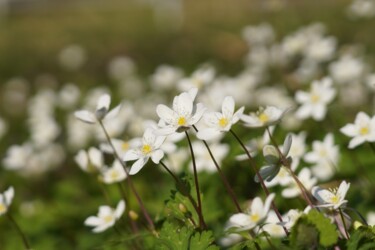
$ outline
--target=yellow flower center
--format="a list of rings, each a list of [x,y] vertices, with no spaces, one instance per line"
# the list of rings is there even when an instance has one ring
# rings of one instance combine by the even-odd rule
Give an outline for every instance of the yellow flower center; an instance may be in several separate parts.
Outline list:
[[[180,126],[184,126],[186,123],[186,119],[184,117],[180,117],[178,120],[178,125]]]
[[[333,204],[338,204],[340,199],[339,198],[337,195],[334,195],[334,196],[330,198],[330,202]]]
[[[123,149],[124,151],[129,149],[130,146],[128,142],[125,142],[121,144],[122,151]]]
[[[319,155],[324,158],[324,157],[328,157],[326,156],[328,155],[326,150],[325,149],[321,149],[323,150],[320,150]]]
[[[224,118],[220,118],[218,122],[219,126],[222,127],[226,127],[228,123],[228,119],[223,117]]]
[[[254,222],[258,222],[260,218],[261,217],[257,214],[253,214],[250,216],[250,220]]]
[[[143,154],[147,154],[151,152],[152,151],[152,147],[150,145],[146,144],[144,145],[143,146],[141,150]]]
[[[113,216],[112,215],[108,215],[106,216],[102,219],[106,222],[104,223],[109,223],[113,220]]]
[[[5,205],[0,203],[0,214],[4,213],[4,211],[5,213],[7,209]]]
[[[116,179],[120,176],[119,175],[118,171],[114,171],[116,170],[112,171],[111,171],[110,175],[112,179]]]
[[[269,121],[269,118],[267,114],[263,113],[262,113],[258,116],[259,120],[263,123],[267,123],[265,122]]]
[[[315,94],[312,94],[311,97],[311,102],[313,103],[317,103],[318,102],[320,98],[319,95]]]
[[[364,126],[366,127],[361,127],[359,131],[360,135],[367,135],[369,133],[369,129],[368,126]]]

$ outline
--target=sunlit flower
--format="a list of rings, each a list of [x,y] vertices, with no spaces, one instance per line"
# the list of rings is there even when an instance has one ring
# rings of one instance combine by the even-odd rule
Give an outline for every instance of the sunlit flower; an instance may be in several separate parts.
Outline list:
[[[236,123],[240,118],[243,112],[244,108],[245,107],[241,107],[238,111],[234,112],[235,104],[233,97],[229,96],[224,99],[222,106],[222,112],[206,112],[203,117],[205,122],[208,127],[201,130],[197,133],[197,137],[203,140],[207,140],[211,139],[215,137],[222,132],[226,132],[230,130],[232,125]]]
[[[109,108],[111,101],[111,97],[107,94],[103,94],[105,95],[100,96],[99,101],[98,99],[97,106],[95,112],[95,113],[85,110],[81,110],[77,111],[74,113],[76,117],[82,121],[87,123],[94,124],[99,121],[110,119],[114,117],[119,113],[120,109],[121,106],[119,105],[113,109],[109,112]]]
[[[332,86],[332,80],[329,78],[325,78],[320,81],[314,81],[312,84],[309,92],[301,91],[297,91],[295,98],[297,102],[301,104],[300,108],[296,112],[296,116],[300,119],[305,119],[311,116],[315,120],[320,121],[325,117],[327,110],[326,106],[333,100],[336,94],[336,90]]]
[[[150,158],[155,164],[159,164],[160,160],[164,157],[164,152],[160,148],[165,140],[165,136],[159,136],[155,135],[154,129],[150,128],[145,130],[143,137],[142,142],[136,149],[131,149],[124,154],[123,161],[135,161],[132,166],[129,173],[131,175],[138,173],[148,161]]]
[[[273,125],[279,122],[285,112],[285,111],[282,110],[276,107],[270,106],[268,106],[265,108],[260,107],[258,111],[254,113],[250,113],[249,115],[242,114],[241,119],[245,124],[244,125],[248,127],[260,127]]]
[[[127,176],[125,171],[123,167],[119,161],[117,160],[116,159],[113,163],[112,167],[102,169],[101,173],[102,181],[107,184],[110,184],[120,182],[124,180]]]
[[[275,194],[271,193],[266,199],[264,205],[262,201],[259,197],[254,198],[252,202],[251,207],[244,213],[239,213],[235,214],[230,217],[229,222],[230,222],[232,227],[236,228],[239,231],[243,231],[252,229],[258,225],[265,220],[269,211],[271,203],[275,196]]]
[[[104,161],[102,152],[96,148],[92,147],[87,151],[83,150],[79,151],[75,157],[75,161],[82,170],[86,172],[98,172],[104,165]]]
[[[318,187],[317,186],[312,188],[312,195],[321,203],[318,207],[323,207],[337,209],[341,207],[344,207],[348,201],[346,200],[345,199],[346,194],[349,189],[350,185],[351,184],[344,181],[342,181],[338,189],[333,189],[329,190]]]
[[[8,209],[12,202],[13,196],[14,198],[14,191],[13,187],[9,187],[4,193],[0,194],[0,216],[4,214],[8,211]]]
[[[359,112],[356,117],[354,123],[355,124],[348,124],[341,128],[340,132],[346,135],[346,136],[353,137],[349,143],[349,148],[352,149],[365,142],[374,142],[375,140],[375,117],[370,118],[367,114],[363,112]]]
[[[114,226],[115,222],[120,219],[120,218],[124,212],[126,206],[125,201],[121,200],[118,204],[116,208],[117,209],[114,209],[108,206],[101,206],[99,207],[99,211],[97,216],[91,216],[87,218],[84,222],[85,225],[88,226],[94,227],[93,232],[95,233],[99,233],[104,231],[110,227]]]
[[[184,92],[174,98],[173,105],[173,110],[165,105],[161,104],[158,105],[156,111],[160,119],[159,125],[159,129],[155,131],[157,134],[164,135],[168,135],[172,134],[176,132],[182,132],[188,129],[200,120],[205,110],[203,104],[199,103],[194,107],[193,103],[196,96],[198,90],[195,87],[188,92]]]

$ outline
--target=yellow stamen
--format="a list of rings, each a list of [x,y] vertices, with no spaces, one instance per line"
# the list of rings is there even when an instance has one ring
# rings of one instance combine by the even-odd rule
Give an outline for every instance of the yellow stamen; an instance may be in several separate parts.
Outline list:
[[[339,198],[337,195],[333,195],[335,196],[331,197],[330,201],[332,202],[330,203],[337,204],[338,204],[340,199]]]
[[[258,214],[253,214],[250,216],[250,220],[254,222],[258,222],[260,218]]]
[[[7,209],[5,205],[4,204],[0,204],[0,214],[4,213]]]
[[[313,94],[311,96],[311,102],[313,103],[317,103],[318,102],[320,98],[319,95]]]
[[[124,142],[124,144],[123,142],[121,146],[122,150],[124,150],[124,151],[129,149],[130,146],[128,142]]]
[[[143,154],[147,154],[151,152],[152,151],[152,147],[150,145],[146,144],[144,145],[143,146],[141,150]]]
[[[107,223],[111,222],[113,220],[113,216],[112,215],[108,215],[104,217],[103,220]]]
[[[365,127],[361,127],[359,131],[360,135],[365,135],[369,133],[369,129],[366,125]]]
[[[258,116],[259,120],[263,123],[267,123],[265,122],[269,121],[269,118],[267,114],[263,113],[262,113]]]
[[[178,120],[178,125],[180,126],[184,126],[186,123],[186,119],[184,117],[180,117]]]
[[[116,170],[112,171],[111,171],[110,175],[112,179],[116,179],[120,176],[119,175],[118,171],[114,171]]]
[[[219,126],[224,127],[226,127],[228,123],[228,119],[223,117],[224,118],[220,118],[218,122]]]

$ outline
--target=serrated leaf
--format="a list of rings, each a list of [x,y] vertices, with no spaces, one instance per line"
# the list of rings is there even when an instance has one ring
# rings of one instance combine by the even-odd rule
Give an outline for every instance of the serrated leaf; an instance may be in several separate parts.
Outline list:
[[[375,249],[375,232],[374,234],[375,227],[368,227],[362,226],[355,230],[354,232],[350,237],[350,238],[347,243],[347,249],[350,250],[355,250],[359,249],[363,250],[368,249]]]
[[[188,249],[190,236],[193,232],[193,230],[189,228],[180,226],[175,223],[171,223],[167,221],[167,222],[164,223],[162,228],[159,234],[160,238],[156,241],[159,243],[155,246],[155,249],[162,250],[186,249]]]
[[[190,244],[189,249],[196,250],[217,250],[220,248],[215,245],[213,245],[215,238],[214,240],[213,235],[211,231],[204,231],[200,233],[198,232],[193,235],[190,240]]]

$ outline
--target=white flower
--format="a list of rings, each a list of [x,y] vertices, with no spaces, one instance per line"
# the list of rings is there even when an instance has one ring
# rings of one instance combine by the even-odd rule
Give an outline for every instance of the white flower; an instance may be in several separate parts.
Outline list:
[[[332,80],[326,77],[319,81],[314,81],[312,84],[309,92],[301,91],[297,91],[295,98],[298,103],[302,104],[300,108],[296,112],[297,118],[301,119],[305,119],[311,116],[315,120],[320,121],[325,117],[327,110],[326,106],[333,100],[336,94],[336,90],[332,86]]]
[[[238,229],[238,231],[243,231],[252,229],[258,225],[266,218],[270,208],[271,203],[275,196],[275,194],[271,193],[266,199],[264,205],[262,201],[259,197],[254,198],[251,205],[250,209],[249,209],[244,213],[239,213],[235,214],[230,217],[229,221],[231,224],[231,226]]]
[[[263,136],[256,138],[252,139],[247,143],[245,145],[247,149],[250,153],[252,157],[255,157],[258,153],[259,152],[263,150],[264,146],[268,144],[270,142],[270,138],[267,130],[263,134]],[[247,160],[248,158],[247,154],[243,154],[236,156],[236,160],[243,161],[243,160]],[[272,136],[275,126],[271,126],[270,125],[269,130]]]
[[[92,147],[87,151],[83,150],[80,150],[74,158],[76,162],[81,169],[86,172],[96,172],[100,170],[103,167],[104,163],[103,155],[101,151],[96,148]]]
[[[199,131],[197,134],[198,139],[207,140],[211,139],[215,137],[222,132],[226,132],[230,130],[232,125],[236,123],[240,118],[243,112],[244,108],[245,107],[241,107],[237,112],[234,112],[235,104],[233,97],[227,96],[224,100],[222,106],[222,113],[218,112],[206,112],[203,117],[205,122],[208,127]]]
[[[66,47],[62,50],[61,51],[58,56],[58,59],[61,65],[62,66],[67,70],[78,70],[85,62],[87,58],[86,59],[86,54],[85,50],[81,46],[74,44],[73,44]]]
[[[311,169],[313,174],[320,180],[324,181],[332,177],[335,172],[335,167],[338,162],[339,154],[339,147],[336,145],[334,145],[334,138],[332,133],[328,133],[322,141],[313,141],[312,147],[312,151],[307,153],[304,157],[304,161],[315,164]]]
[[[270,211],[265,221],[265,223],[262,227],[261,230],[267,232],[272,237],[280,238],[286,236],[283,226],[280,222],[275,212],[274,211]]]
[[[161,135],[168,135],[172,134],[176,132],[180,132],[184,131],[188,129],[195,124],[200,120],[205,110],[202,103],[198,103],[195,108],[193,104],[196,95],[198,90],[195,87],[188,92],[184,92],[174,98],[173,105],[173,110],[165,105],[161,104],[158,105],[156,111],[160,119],[159,125],[160,127],[156,132]]]
[[[321,203],[318,207],[323,207],[337,209],[341,207],[344,207],[348,201],[346,200],[345,199],[346,194],[351,184],[344,181],[342,181],[338,189],[329,190],[318,187],[317,186],[312,188],[312,195]]]
[[[348,8],[347,10],[349,17],[356,18],[371,18],[375,16],[375,2],[372,0],[354,0]]]
[[[118,155],[123,155],[130,149],[136,147],[141,144],[142,139],[141,138],[137,138],[125,141],[123,140],[112,138],[111,139],[111,143],[114,147]],[[100,144],[100,149],[104,152],[110,154],[114,154],[113,149],[109,143],[104,143]]]
[[[94,227],[93,232],[95,233],[99,233],[104,231],[115,224],[116,221],[119,220],[125,210],[126,203],[125,205],[125,203],[122,199],[118,204],[116,208],[117,209],[114,209],[108,206],[101,206],[99,207],[99,211],[97,216],[91,216],[87,218],[84,222],[85,225]]]
[[[7,131],[8,126],[7,125],[6,121],[2,118],[0,116],[0,139],[4,136]]]
[[[350,149],[354,148],[363,143],[367,141],[370,142],[374,142],[375,140],[375,117],[370,118],[367,114],[363,112],[359,112],[356,117],[354,123],[355,124],[348,124],[341,128],[340,132],[350,137],[353,137],[349,143],[349,147]]]
[[[274,30],[273,30],[272,26],[267,23],[261,23],[261,24],[254,26],[246,26],[242,31],[242,36],[250,46],[259,45],[271,44],[274,40],[275,36]]]
[[[212,173],[217,171],[216,167],[209,153],[204,144],[200,141],[196,141],[192,143],[192,145],[194,149],[196,161],[196,167],[198,172],[202,172],[204,171],[210,173]],[[226,144],[222,144],[215,142],[211,142],[209,146],[218,164],[220,165],[222,161],[227,155],[229,151],[229,146]],[[193,168],[189,168],[189,170],[193,171]]]
[[[130,76],[135,72],[135,67],[136,69],[134,62],[130,58],[123,56],[119,56],[112,59],[108,66],[108,73],[111,78],[115,80],[120,81],[125,79]]]
[[[117,160],[115,160],[112,166],[113,167],[103,169],[101,174],[103,182],[107,184],[110,184],[120,182],[124,180],[127,176],[125,171],[123,167],[119,161]]]
[[[106,120],[110,119],[116,116],[119,112],[121,106],[119,105],[113,109],[109,112],[109,108],[111,101],[111,97],[107,94],[101,95],[98,101],[95,113],[85,110],[80,110],[75,112],[74,115],[79,119],[84,122],[92,124],[94,124],[99,121]]]
[[[373,226],[375,226],[375,212],[371,211],[370,213],[369,211],[366,217],[366,220],[368,224],[368,225]]]
[[[362,76],[365,70],[365,66],[362,60],[358,58],[356,58],[351,55],[343,55],[338,61],[331,63],[330,68],[329,66],[330,73],[334,81],[340,84],[348,84],[358,82]]]
[[[177,81],[180,80],[183,75],[183,73],[181,69],[168,65],[159,65],[154,74],[151,77],[152,87],[156,90],[160,90],[162,91],[168,89],[172,89]]]
[[[261,107],[259,109],[256,113],[251,113],[248,115],[242,114],[241,119],[241,120],[246,123],[244,125],[248,127],[260,127],[273,125],[279,122],[285,112],[285,111],[282,110],[276,107],[271,106],[267,106],[265,109]]]
[[[184,78],[180,80],[177,84],[178,89],[182,91],[187,91],[191,89],[191,88],[195,88],[200,89],[212,82],[215,76],[215,68],[209,64],[205,64],[192,73],[191,77],[189,78]]]
[[[164,152],[160,148],[165,140],[165,136],[159,136],[155,135],[155,131],[151,128],[147,128],[144,133],[142,143],[140,146],[135,149],[131,149],[124,154],[123,161],[132,161],[136,160],[132,166],[129,173],[130,175],[134,175],[140,171],[150,158],[155,164],[159,164],[160,160],[164,157]]]
[[[298,175],[298,179],[302,182],[304,186],[308,191],[317,183],[317,179],[316,178],[311,176],[311,171],[307,168],[303,168]],[[282,192],[282,196],[286,198],[293,198],[298,196],[301,192],[301,191],[299,187],[293,179],[289,184]]]
[[[13,187],[9,187],[4,193],[0,194],[0,216],[4,214],[8,211],[8,209],[12,202],[13,196],[14,198],[14,191]]]

